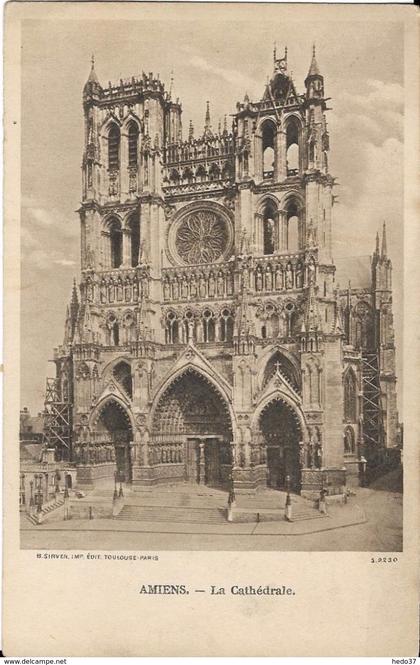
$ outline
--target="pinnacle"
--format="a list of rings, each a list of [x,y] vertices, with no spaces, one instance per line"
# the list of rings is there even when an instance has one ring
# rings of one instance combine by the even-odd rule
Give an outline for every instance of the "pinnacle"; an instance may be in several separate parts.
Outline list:
[[[308,77],[313,76],[321,76],[320,70],[316,59],[316,55],[315,44],[313,46],[312,54],[312,58],[309,71],[308,73]]]
[[[387,254],[387,248],[386,229],[386,224],[384,221],[383,225],[382,242],[381,256],[382,258],[386,258]]]
[[[91,68],[88,80],[89,83],[95,83],[99,85],[99,81],[95,70],[95,59],[94,54],[92,54],[91,61]]]

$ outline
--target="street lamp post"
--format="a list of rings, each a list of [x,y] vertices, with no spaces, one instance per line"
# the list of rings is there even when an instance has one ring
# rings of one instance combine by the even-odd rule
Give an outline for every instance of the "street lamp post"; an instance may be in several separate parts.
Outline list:
[[[26,502],[25,493],[25,474],[21,472],[20,481],[21,479],[20,499],[20,504],[23,510],[25,507]]]
[[[228,521],[232,522],[233,520],[233,514],[232,510],[234,506],[236,503],[236,499],[234,490],[233,473],[231,472],[229,476],[229,483],[228,506]]]
[[[42,510],[43,499],[42,484],[42,474],[40,473],[35,476],[37,483],[37,511],[39,514]]]
[[[366,486],[366,475],[367,461],[365,457],[361,455],[359,462],[359,467],[361,475],[361,479],[360,477],[362,487]]]
[[[286,492],[285,515],[285,519],[288,521],[292,521],[292,505],[290,492],[291,482],[290,475],[286,475],[285,482]]]
[[[118,497],[117,484],[117,470],[115,470],[114,473],[114,489],[113,498],[115,501]]]
[[[30,500],[29,504],[30,512],[34,511],[33,510],[34,504],[34,495],[33,490],[34,482],[32,479],[30,482]]]

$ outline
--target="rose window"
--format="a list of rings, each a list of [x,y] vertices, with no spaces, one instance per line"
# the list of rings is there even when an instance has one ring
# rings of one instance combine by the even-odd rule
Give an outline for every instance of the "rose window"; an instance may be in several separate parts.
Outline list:
[[[199,211],[190,214],[183,219],[178,228],[176,234],[175,243],[176,249],[180,257],[188,264],[210,263],[215,261],[220,258],[226,249],[229,235],[227,225],[225,220],[212,211]]]

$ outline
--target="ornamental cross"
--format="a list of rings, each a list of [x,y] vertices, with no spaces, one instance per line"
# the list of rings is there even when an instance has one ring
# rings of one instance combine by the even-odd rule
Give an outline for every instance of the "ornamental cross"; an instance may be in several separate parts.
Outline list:
[[[276,372],[279,372],[280,373],[281,364],[278,360],[275,364]]]

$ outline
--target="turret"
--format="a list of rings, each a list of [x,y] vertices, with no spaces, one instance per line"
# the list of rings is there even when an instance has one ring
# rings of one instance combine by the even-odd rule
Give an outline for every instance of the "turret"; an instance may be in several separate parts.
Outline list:
[[[308,74],[305,80],[306,94],[307,98],[312,100],[317,99],[324,99],[324,79],[320,71],[316,58],[315,45],[313,47],[312,58]]]
[[[102,91],[102,87],[101,86],[95,70],[95,64],[94,55],[92,55],[91,62],[91,69],[87,80],[83,90],[83,96],[84,102],[88,102],[95,98],[99,98]]]
[[[375,291],[385,292],[386,291],[391,291],[392,285],[392,263],[387,254],[386,225],[384,221],[382,232],[381,249],[379,249],[380,243],[379,235],[377,232],[375,250],[372,259],[372,281]]]

